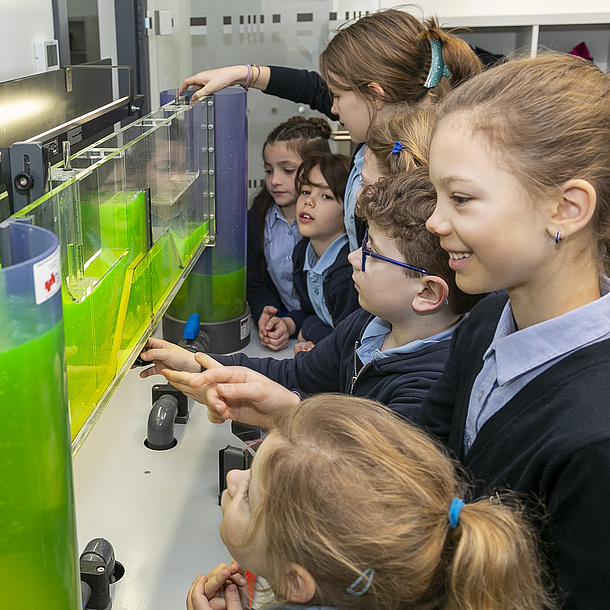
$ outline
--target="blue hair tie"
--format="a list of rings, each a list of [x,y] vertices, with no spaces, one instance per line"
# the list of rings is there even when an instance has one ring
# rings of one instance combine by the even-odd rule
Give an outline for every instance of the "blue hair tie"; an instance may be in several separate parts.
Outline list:
[[[440,82],[443,77],[449,78],[451,74],[443,60],[442,53],[441,41],[437,39],[429,40],[430,43],[432,59],[431,60],[431,65],[429,73],[424,85],[425,88],[433,88]]]
[[[405,148],[399,141],[396,141],[393,148],[391,152],[395,154],[396,153],[398,153]]]
[[[375,574],[375,570],[371,568],[367,568],[350,586],[346,588],[347,593],[353,596],[361,596],[365,594],[369,589],[372,583]]]
[[[454,530],[458,527],[459,523],[459,514],[461,510],[466,504],[459,498],[455,497],[452,501],[450,506],[448,515],[449,527],[450,530]]]

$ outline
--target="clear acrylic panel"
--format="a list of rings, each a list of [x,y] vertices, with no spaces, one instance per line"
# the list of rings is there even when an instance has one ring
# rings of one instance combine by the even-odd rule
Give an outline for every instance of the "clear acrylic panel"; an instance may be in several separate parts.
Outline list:
[[[83,440],[151,331],[160,319],[183,279],[210,239],[210,218],[213,208],[210,168],[214,167],[213,149],[208,141],[208,125],[213,119],[213,107],[204,102],[191,105],[170,103],[144,118],[103,139],[72,157],[70,171],[58,166],[51,169],[51,191],[14,216],[32,217],[34,224],[52,230],[59,237],[63,288],[64,321],[72,435],[77,445]]]

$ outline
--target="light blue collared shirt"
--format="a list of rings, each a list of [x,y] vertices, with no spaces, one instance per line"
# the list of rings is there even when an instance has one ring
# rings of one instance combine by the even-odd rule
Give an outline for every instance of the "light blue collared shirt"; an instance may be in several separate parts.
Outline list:
[[[355,155],[354,160],[354,165],[348,179],[346,187],[344,202],[344,222],[349,242],[350,252],[358,249],[362,244],[357,243],[355,219],[355,213],[356,197],[363,184],[361,174],[364,162],[364,153],[367,146],[362,146]]]
[[[348,241],[347,234],[343,234],[335,240],[330,245],[316,262],[316,254],[311,243],[307,245],[303,268],[307,275],[307,288],[309,297],[317,316],[332,327],[334,327],[333,321],[326,304],[324,296],[323,285],[325,279],[329,268],[335,261],[340,251]]]
[[[471,447],[481,427],[525,386],[537,376],[570,354],[582,348],[610,337],[610,280],[602,277],[601,286],[602,297],[577,309],[518,331],[509,301],[502,312],[493,340],[483,357],[484,365],[474,383],[470,398],[464,436],[464,447],[466,454]]]
[[[296,220],[290,225],[278,205],[274,203],[270,208],[265,217],[264,239],[264,253],[268,271],[271,278],[278,290],[282,301],[289,311],[300,309],[300,302],[293,285],[293,267],[292,254],[295,246],[302,237],[298,230]]]
[[[386,335],[390,332],[392,327],[389,322],[376,316],[368,324],[363,333],[360,347],[356,349],[357,354],[363,365],[373,360],[385,358],[395,355],[414,353],[423,349],[429,345],[450,339],[458,324],[453,325],[452,327],[425,339],[418,339],[401,346],[382,351],[381,348]]]

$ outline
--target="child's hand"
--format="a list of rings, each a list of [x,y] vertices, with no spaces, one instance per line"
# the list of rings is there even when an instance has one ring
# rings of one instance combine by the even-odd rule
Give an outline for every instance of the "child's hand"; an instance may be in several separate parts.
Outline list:
[[[197,372],[181,371],[166,369],[161,370],[161,373],[166,379],[170,383],[184,394],[192,398],[197,402],[206,405],[210,404],[210,401],[217,401],[217,392],[207,384],[198,382],[202,374],[201,370],[202,366],[206,369],[220,367],[224,367],[211,357],[202,353],[193,354],[195,364],[197,365]],[[222,423],[226,420],[208,408],[208,418],[214,423]],[[212,395],[208,396],[211,389]]]
[[[233,584],[238,588],[239,597],[244,608],[249,608],[249,595],[245,575],[245,570],[236,562],[234,561],[229,565],[222,563],[212,569],[207,576],[207,580],[204,588],[205,592],[205,596],[208,600],[221,599],[224,597],[226,589]]]
[[[200,372],[200,367],[194,357],[193,353],[175,344],[164,340],[150,337],[145,345],[140,357],[143,360],[151,362],[154,365],[140,372],[140,377],[145,378],[155,374],[160,374],[163,369],[188,371],[189,372]]]
[[[272,350],[277,351],[281,350],[287,347],[290,339],[290,333],[287,322],[286,322],[289,318],[272,317],[267,326],[267,335],[264,341],[261,341],[262,345]]]
[[[210,598],[206,590],[208,583],[208,577],[205,575],[199,575],[192,584],[187,595],[186,604],[188,610],[246,610],[249,606],[249,599],[246,588],[246,595],[245,599],[241,597],[240,590],[233,582],[228,581],[225,588]]]
[[[295,354],[299,352],[300,351],[310,351],[315,345],[313,342],[309,341],[300,341],[294,345],[294,352]]]
[[[258,321],[259,339],[260,337],[261,344],[265,345],[266,337],[267,339],[268,333],[267,326],[272,318],[275,317],[278,312],[277,308],[273,306],[265,306],[261,315]]]
[[[278,309],[272,306],[265,306],[263,313],[259,319],[259,337],[263,346],[276,351],[286,348],[290,338],[296,331],[296,326],[293,320],[289,317],[281,317],[276,316]]]
[[[205,388],[206,405],[208,409],[208,418],[216,424],[229,419],[245,423],[264,427],[269,425],[269,415],[301,401],[298,395],[262,374],[245,367],[229,366],[221,366],[206,354],[196,354],[197,360],[206,370],[189,380],[190,389]],[[184,375],[188,374],[167,372],[167,376]],[[171,382],[178,387],[173,380]]]

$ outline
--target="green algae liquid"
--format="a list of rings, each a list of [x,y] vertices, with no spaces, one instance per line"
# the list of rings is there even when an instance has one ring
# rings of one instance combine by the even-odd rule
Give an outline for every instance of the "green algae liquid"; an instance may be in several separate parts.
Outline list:
[[[237,317],[243,314],[246,308],[246,273],[244,265],[236,269],[235,261],[227,257],[220,257],[216,256],[214,262],[215,273],[211,275],[199,273],[193,269],[183,284],[168,309],[168,314],[178,319],[187,320],[190,315],[195,312],[199,314],[201,322],[213,322],[229,320]]]
[[[80,589],[77,558],[68,413],[65,381],[64,344],[63,325],[61,321],[38,337],[20,344],[14,338],[0,346],[0,386],[2,393],[0,406],[0,610],[75,610],[80,607]],[[8,323],[13,330],[17,322]]]

